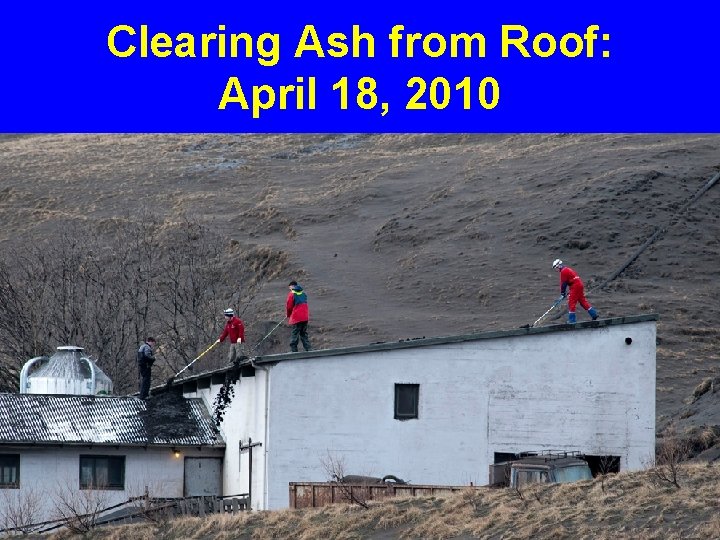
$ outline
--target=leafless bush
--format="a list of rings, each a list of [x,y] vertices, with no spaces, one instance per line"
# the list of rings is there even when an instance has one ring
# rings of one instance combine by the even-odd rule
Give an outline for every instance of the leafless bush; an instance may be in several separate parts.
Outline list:
[[[25,359],[53,353],[58,345],[81,345],[98,359],[98,364],[112,379],[119,394],[134,389],[136,385],[135,350],[148,334],[155,336],[159,344],[154,374],[161,378],[177,371],[215,340],[220,331],[219,313],[235,299],[250,298],[261,284],[250,261],[244,261],[244,267],[234,266],[222,247],[224,243],[196,221],[189,219],[168,223],[141,216],[139,221],[114,219],[97,230],[80,224],[59,233],[56,238],[4,250],[0,256],[0,297],[4,300],[0,314],[0,363],[18,368]],[[215,367],[225,356],[218,352],[203,359],[205,367]]]
[[[656,461],[655,466],[652,471],[656,479],[669,483],[680,490],[679,476],[682,469],[682,462],[686,460],[689,456],[691,451],[691,443],[686,439],[677,436],[673,430],[669,430],[665,435],[658,446],[656,452]]]
[[[605,481],[608,474],[613,473],[618,470],[619,461],[619,457],[610,455],[603,455],[598,462],[598,474],[600,478],[601,486],[601,490],[605,493]]]
[[[325,457],[321,458],[321,464],[329,478],[329,481],[333,482],[337,487],[344,499],[353,504],[356,504],[366,509],[369,507],[367,500],[366,493],[358,494],[357,491],[352,489],[352,485],[342,481],[346,476],[344,459],[333,455],[329,450]]]
[[[189,363],[196,355],[198,351],[205,348],[216,339],[217,315],[227,302],[221,291],[228,279],[223,270],[218,243],[201,225],[185,220],[166,233],[166,242],[174,247],[165,255],[162,267],[162,274],[158,276],[155,297],[160,328],[159,334],[162,341],[176,351],[183,365]]]
[[[3,529],[10,531],[11,530],[24,534],[29,534],[34,529],[31,525],[38,522],[42,511],[41,507],[43,499],[40,493],[36,492],[33,488],[24,488],[16,490],[0,490],[0,523]]]
[[[108,505],[108,492],[99,486],[95,488],[78,490],[71,488],[72,482],[58,483],[52,496],[54,503],[54,518],[63,522],[65,527],[72,532],[78,534],[87,533],[95,527],[100,514]]]

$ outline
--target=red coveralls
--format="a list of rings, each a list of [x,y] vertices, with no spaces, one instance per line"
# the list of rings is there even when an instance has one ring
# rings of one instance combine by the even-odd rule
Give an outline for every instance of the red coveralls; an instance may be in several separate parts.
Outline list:
[[[565,266],[560,270],[560,279],[561,293],[565,293],[565,288],[569,286],[568,305],[568,309],[569,313],[574,313],[578,301],[585,310],[590,310],[592,306],[589,303],[585,297],[584,292],[584,284],[576,272],[572,268]]]

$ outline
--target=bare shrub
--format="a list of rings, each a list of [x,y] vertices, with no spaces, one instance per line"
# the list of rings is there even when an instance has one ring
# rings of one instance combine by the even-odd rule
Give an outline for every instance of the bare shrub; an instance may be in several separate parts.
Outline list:
[[[164,231],[162,237],[165,244],[173,246],[165,255],[162,265],[162,275],[158,276],[154,293],[159,321],[161,342],[165,343],[176,353],[183,364],[188,364],[202,350],[215,340],[218,314],[226,302],[220,289],[226,280],[221,261],[219,242],[200,224],[186,219]]]
[[[687,439],[677,436],[673,430],[669,430],[665,435],[658,446],[656,452],[656,461],[655,466],[652,470],[654,477],[662,482],[669,483],[680,490],[679,476],[682,469],[682,462],[686,460],[689,456],[691,451],[691,443]]]
[[[24,534],[28,534],[34,530],[32,524],[37,523],[41,514],[43,497],[32,488],[25,488],[16,490],[0,490],[0,523],[3,529],[10,531],[16,531]]]
[[[100,487],[78,490],[72,488],[73,482],[58,483],[52,496],[54,503],[54,519],[61,521],[67,529],[76,534],[82,534],[91,531],[96,525],[101,513],[108,505],[108,492]]]
[[[253,259],[243,258],[238,266],[232,260],[234,247],[222,248],[227,245],[197,221],[188,218],[171,222],[160,222],[145,215],[138,219],[112,219],[95,229],[87,224],[73,225],[54,238],[4,250],[0,258],[0,296],[4,300],[0,314],[0,364],[17,370],[25,359],[52,354],[58,345],[80,345],[98,358],[98,364],[113,381],[118,394],[136,389],[135,350],[149,334],[159,339],[154,375],[162,379],[187,364],[216,339],[223,322],[218,319],[222,309],[248,298],[252,300],[267,276],[275,276],[267,268],[274,260],[271,252],[261,254],[262,264],[253,264]],[[224,363],[224,355],[217,353],[204,358],[203,364],[210,369]]]
[[[365,509],[369,507],[367,500],[366,492],[358,493],[357,490],[353,490],[351,485],[342,481],[346,476],[344,458],[335,456],[328,450],[326,456],[320,459],[323,468],[326,472],[330,481],[337,486],[344,499]]]
[[[604,494],[605,491],[605,482],[608,474],[614,474],[618,469],[619,461],[619,457],[610,455],[603,455],[600,459],[598,463],[598,476],[600,477],[600,481],[601,489]]]

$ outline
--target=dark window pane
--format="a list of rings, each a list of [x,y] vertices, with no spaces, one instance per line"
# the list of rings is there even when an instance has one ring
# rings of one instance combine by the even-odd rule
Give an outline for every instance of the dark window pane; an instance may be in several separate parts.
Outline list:
[[[419,385],[415,384],[395,384],[395,419],[403,419],[418,418]]]
[[[87,489],[124,489],[124,482],[125,460],[125,456],[80,456],[80,487]]]
[[[95,476],[93,484],[97,488],[102,488],[108,486],[108,458],[104,457],[97,457],[95,463]]]
[[[19,454],[0,454],[0,487],[5,488],[19,488],[19,476],[20,458]]]
[[[90,487],[93,483],[93,461],[81,458],[80,471],[80,483],[81,487]]]
[[[108,487],[119,488],[124,488],[124,457],[118,456],[110,459],[108,474]]]

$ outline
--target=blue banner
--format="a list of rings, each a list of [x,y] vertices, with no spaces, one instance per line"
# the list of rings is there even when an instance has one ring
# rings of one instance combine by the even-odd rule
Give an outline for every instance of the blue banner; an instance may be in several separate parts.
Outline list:
[[[665,7],[649,2],[449,2],[445,3],[367,2],[141,2],[33,5],[15,2],[5,5],[0,43],[1,94],[0,132],[199,132],[282,133],[383,132],[388,133],[613,132],[720,132],[720,115],[717,96],[720,43],[711,27],[720,14],[716,3],[686,2]]]

